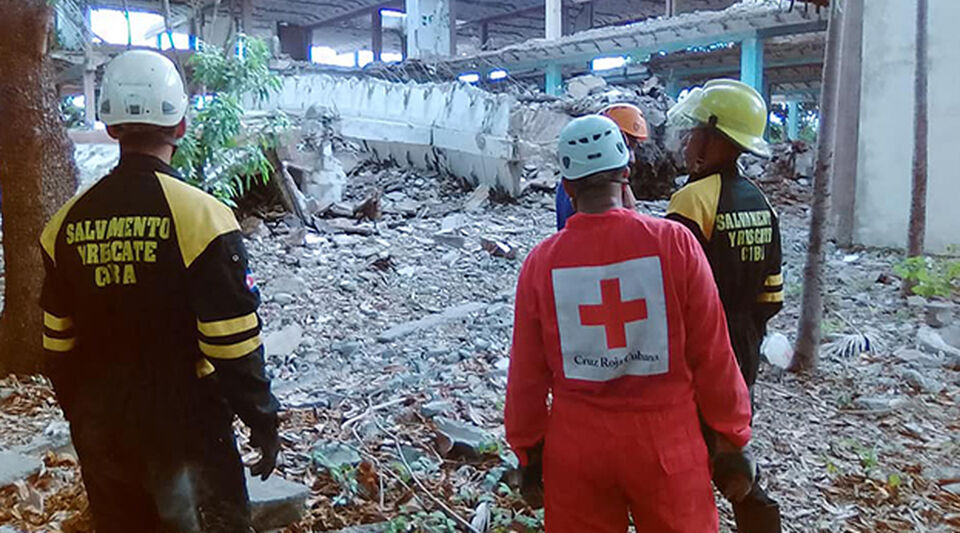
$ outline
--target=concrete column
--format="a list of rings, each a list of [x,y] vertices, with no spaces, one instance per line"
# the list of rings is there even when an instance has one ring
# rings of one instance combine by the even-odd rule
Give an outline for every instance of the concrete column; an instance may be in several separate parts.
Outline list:
[[[289,54],[292,59],[300,61],[310,61],[310,51],[313,41],[313,30],[308,27],[290,24],[284,25],[282,24],[278,26],[278,38],[280,42],[281,49],[281,53]]]
[[[676,0],[665,0],[665,16],[670,17],[676,15]]]
[[[861,88],[864,22],[864,0],[847,0],[844,4],[844,9],[841,44],[841,58],[839,78],[837,107],[838,113],[833,151],[834,157],[831,198],[832,204],[831,210],[838,243],[844,247],[853,244],[857,195],[857,181],[860,144]]]
[[[454,0],[405,0],[407,40],[407,52],[410,58],[423,59],[453,56],[456,52],[456,28],[454,12]]]
[[[552,96],[560,96],[563,91],[562,67],[558,64],[550,64],[545,69],[545,93]]]
[[[764,51],[762,38],[752,37],[743,40],[741,43],[741,69],[740,80],[750,85],[763,94],[764,90],[763,70],[764,66]]]
[[[254,29],[254,11],[253,0],[243,0],[241,8],[242,14],[242,20],[243,32],[247,35],[253,35]]]
[[[383,42],[382,13],[379,7],[375,7],[371,12],[371,48],[373,55],[373,61],[378,62],[382,60]]]
[[[799,119],[800,121],[799,112],[799,102],[796,100],[788,100],[787,102],[788,114],[786,128],[786,133],[789,140],[794,141],[799,138]]]
[[[85,124],[92,127],[96,121],[96,109],[95,80],[96,69],[92,68],[92,64],[88,60],[83,77],[83,87],[85,107],[84,112]]]
[[[480,36],[480,45],[481,49],[486,49],[489,42],[489,22],[484,21],[481,25]]]
[[[545,35],[547,40],[555,40],[562,37],[563,23],[563,9],[562,0],[545,0]]]
[[[562,23],[563,27],[563,35],[569,35],[594,28],[595,3],[591,0],[573,5],[567,7],[567,10],[563,17]]]

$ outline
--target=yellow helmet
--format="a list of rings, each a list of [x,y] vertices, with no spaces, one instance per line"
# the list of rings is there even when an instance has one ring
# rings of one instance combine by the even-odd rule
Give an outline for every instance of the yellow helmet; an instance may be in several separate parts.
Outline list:
[[[713,125],[743,149],[762,157],[770,157],[771,153],[769,145],[763,138],[767,123],[768,114],[766,105],[761,95],[752,87],[739,81],[728,79],[709,80],[703,87],[693,88],[685,98],[672,107],[668,112],[668,121],[671,126],[686,128],[702,125]]]

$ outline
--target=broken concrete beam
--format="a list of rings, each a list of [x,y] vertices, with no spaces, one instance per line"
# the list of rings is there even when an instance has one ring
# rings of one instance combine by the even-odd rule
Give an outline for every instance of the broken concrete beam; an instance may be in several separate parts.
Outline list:
[[[518,147],[520,143],[511,115],[518,105],[514,97],[503,94],[493,94],[460,83],[399,83],[370,78],[346,78],[317,73],[305,73],[285,77],[284,88],[266,104],[268,108],[284,110],[292,114],[301,114],[311,107],[339,117],[334,126],[343,137],[365,143],[380,159],[391,160],[426,170],[442,170],[475,184],[501,188],[513,195],[519,194],[522,169]]]
[[[440,313],[437,313],[420,319],[395,326],[382,333],[378,337],[378,341],[384,343],[393,342],[416,332],[434,328],[466,317],[473,313],[483,310],[487,307],[487,304],[478,302],[472,302],[449,308]]]
[[[0,488],[6,487],[35,474],[40,471],[42,464],[40,460],[35,457],[9,452],[0,452]]]
[[[299,521],[303,516],[309,491],[308,487],[281,478],[275,474],[265,481],[261,481],[259,477],[252,477],[247,473],[247,483],[253,524],[256,531],[268,531],[283,528]]]

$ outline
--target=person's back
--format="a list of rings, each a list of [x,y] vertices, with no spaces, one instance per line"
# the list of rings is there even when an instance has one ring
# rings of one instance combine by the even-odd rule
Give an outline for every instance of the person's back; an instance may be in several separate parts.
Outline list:
[[[60,339],[56,328],[49,327],[57,315],[67,315],[72,323],[69,339],[83,339],[73,345],[69,358],[60,362],[75,382],[82,382],[85,389],[98,390],[99,395],[79,395],[66,401],[70,410],[82,416],[94,416],[128,422],[122,414],[145,417],[139,427],[181,423],[190,412],[198,389],[198,366],[207,367],[197,339],[198,313],[216,316],[216,310],[203,307],[223,304],[222,285],[208,283],[220,273],[210,270],[213,256],[231,247],[238,253],[239,229],[230,210],[211,197],[177,180],[175,170],[149,155],[125,154],[117,168],[63,208],[46,228],[42,242],[45,253],[56,269],[57,290],[50,290],[42,305],[49,316],[45,344],[54,351],[72,341]],[[250,315],[256,310],[257,295],[251,291],[232,295],[235,309]],[[259,343],[257,317],[251,315],[247,329],[235,333]]]
[[[668,113],[670,127],[684,129],[683,155],[691,178],[689,183],[672,197],[666,216],[685,225],[696,235],[708,257],[726,314],[733,348],[746,384],[752,389],[758,374],[761,342],[766,332],[767,321],[779,311],[783,304],[783,284],[779,222],[776,213],[758,187],[740,175],[736,162],[744,151],[763,157],[770,156],[770,149],[763,137],[767,122],[767,109],[762,97],[754,88],[735,80],[717,79],[691,90],[686,98],[670,109]],[[759,473],[751,490],[743,499],[732,499],[738,531],[742,533],[780,533],[781,521],[778,504],[762,490]],[[713,453],[722,442],[709,427],[704,427],[704,435]],[[714,458],[715,472],[723,469],[724,456],[718,453]],[[723,485],[723,476],[717,475],[715,481]]]
[[[98,532],[164,530],[218,532],[248,531],[250,519],[243,470],[234,440],[232,422],[235,413],[251,428],[252,438],[264,453],[253,473],[266,477],[274,467],[279,441],[277,435],[277,404],[265,375],[258,315],[259,294],[252,280],[239,227],[231,210],[209,195],[184,183],[168,162],[177,139],[185,130],[183,119],[186,97],[173,63],[155,52],[133,51],[120,56],[108,66],[101,98],[101,117],[121,145],[121,162],[110,174],[63,206],[47,225],[41,237],[46,275],[40,302],[45,314],[43,342],[57,397],[69,421]]]
[[[739,174],[736,165],[729,165],[714,173],[693,180],[674,195],[668,208],[668,217],[684,224],[697,235],[710,262],[730,328],[731,338],[748,385],[752,385],[756,378],[760,358],[742,357],[746,351],[757,349],[765,333],[766,321],[780,310],[783,300],[783,279],[781,273],[781,248],[778,216],[765,196],[755,184]]]
[[[603,117],[586,117],[570,124],[560,138],[561,163],[565,168],[564,185],[579,204],[578,213],[569,219],[565,228],[536,247],[527,258],[518,280],[514,337],[509,373],[505,420],[507,438],[523,464],[525,498],[543,475],[547,531],[626,531],[631,513],[639,531],[710,532],[718,527],[705,445],[700,433],[698,409],[705,421],[740,449],[749,439],[750,400],[730,349],[724,318],[709,266],[695,238],[678,223],[646,217],[621,207],[627,160],[622,141],[608,140],[617,126]]]

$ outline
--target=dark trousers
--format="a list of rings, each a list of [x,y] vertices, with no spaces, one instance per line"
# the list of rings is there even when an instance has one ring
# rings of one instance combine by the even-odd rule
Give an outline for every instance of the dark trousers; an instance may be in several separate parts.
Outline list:
[[[732,504],[739,533],[781,533],[780,505],[768,495],[761,486],[761,475],[759,469],[751,491],[743,501]],[[760,347],[764,334],[763,329],[751,318],[740,320],[731,315],[729,324],[732,344],[743,376],[750,391],[751,403],[753,403],[753,387],[758,373],[760,356]],[[701,424],[705,440],[712,460],[715,453],[715,445],[716,433],[705,424]]]
[[[136,427],[90,416],[84,416],[72,421],[72,434],[79,457],[85,486],[98,533],[160,532],[168,533],[247,533],[251,531],[249,505],[242,463],[238,453],[231,424],[233,415],[221,405],[201,407],[206,424],[180,424],[181,435],[159,435]]]

